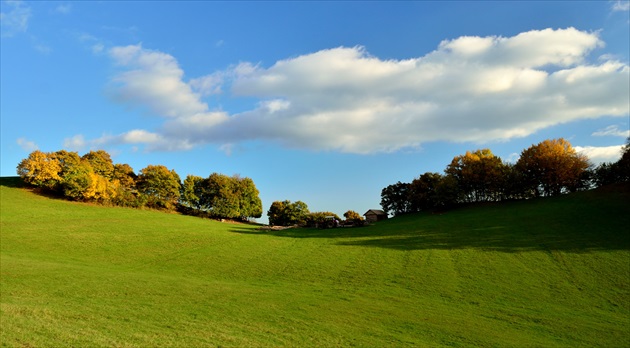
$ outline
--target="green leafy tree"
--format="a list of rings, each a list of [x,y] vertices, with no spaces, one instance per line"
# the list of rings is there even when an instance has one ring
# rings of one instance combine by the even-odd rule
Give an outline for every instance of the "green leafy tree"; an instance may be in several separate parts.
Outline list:
[[[293,203],[288,200],[283,201],[274,201],[267,213],[270,225],[282,226],[299,225],[304,225],[307,221],[309,212],[308,207],[303,201],[297,201]]]
[[[75,166],[80,166],[82,161],[77,152],[69,152],[65,150],[60,150],[55,152],[52,157],[56,159],[59,163],[61,167],[61,170],[59,174],[64,181],[67,173],[71,171]]]
[[[253,179],[248,178],[233,177],[238,187],[239,201],[239,213],[242,219],[253,218],[261,218],[263,210],[262,206],[262,202],[259,196],[259,192],[255,185]]]
[[[181,183],[179,175],[174,170],[170,170],[166,167],[162,165],[150,165],[141,170],[138,176],[136,185],[138,190],[145,198],[148,206],[152,208],[157,208],[174,209],[181,195],[180,189]]]
[[[406,183],[398,182],[396,184],[390,185],[381,190],[381,206],[384,212],[388,214],[393,213],[394,215],[398,215],[411,212],[411,203],[409,199],[409,188],[410,184]]]
[[[622,182],[626,182],[630,181],[630,137],[627,137],[626,143],[622,149],[622,155],[620,159],[615,163],[618,173],[619,181]]]
[[[288,221],[285,215],[285,207],[291,202],[286,200],[284,201],[274,201],[271,205],[267,213],[269,224],[273,226],[283,226],[288,225]]]
[[[412,211],[420,211],[433,209],[438,206],[437,187],[442,179],[442,175],[438,173],[433,173],[427,172],[412,181],[409,188],[409,197]]]
[[[329,228],[336,227],[341,220],[337,214],[330,212],[324,211],[326,212],[311,212],[306,215],[305,225],[309,227],[324,227],[324,226]]]
[[[235,218],[240,217],[239,204],[238,186],[233,178],[223,174],[213,173],[206,180],[206,190],[204,191],[206,196],[203,201],[205,202],[206,206],[213,216],[223,218]]]
[[[457,181],[451,176],[447,175],[442,177],[436,188],[436,201],[437,203],[436,208],[440,209],[452,207],[460,201],[460,193],[457,185]]]
[[[309,211],[307,204],[301,201],[297,201],[288,205],[285,211],[289,224],[293,225],[294,224],[301,225],[305,225]]]
[[[63,189],[64,196],[76,200],[88,200],[88,190],[92,185],[92,174],[94,174],[93,169],[87,161],[82,161],[68,168],[64,176]]]
[[[203,197],[203,183],[204,179],[202,177],[193,175],[187,175],[187,176],[183,183],[182,188],[181,201],[182,199],[183,204],[194,209],[198,210],[202,210],[201,198]]]

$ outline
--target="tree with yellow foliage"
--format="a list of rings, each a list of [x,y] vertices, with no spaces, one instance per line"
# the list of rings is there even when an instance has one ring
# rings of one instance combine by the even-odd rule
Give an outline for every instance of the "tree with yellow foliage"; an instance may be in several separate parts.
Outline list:
[[[150,165],[140,171],[137,180],[137,188],[139,192],[146,200],[148,206],[152,208],[159,208],[174,209],[180,197],[181,181],[180,177],[174,170],[170,170],[166,167],[162,165]]]
[[[106,178],[106,179],[110,179],[113,177],[115,168],[112,160],[110,156],[106,151],[102,150],[95,151],[91,151],[82,156],[82,159],[88,162],[93,169],[94,173]]]
[[[493,154],[490,149],[481,149],[473,152],[467,151],[465,155],[456,156],[447,167],[445,172],[456,180],[462,199],[469,202],[490,201],[500,200],[502,195],[504,165],[501,159]]]
[[[583,174],[586,172],[590,165],[588,159],[585,155],[578,154],[568,141],[560,137],[559,139],[547,140],[523,150],[515,167],[521,174],[523,178],[526,190],[532,190],[536,196],[548,196],[557,195],[566,192],[572,192],[578,190],[582,185]]]
[[[29,154],[28,158],[25,159],[20,162],[17,167],[17,173],[25,182],[34,186],[41,187],[48,189],[57,189],[62,180],[60,173],[62,170],[62,166],[53,153],[46,153],[36,150]]]

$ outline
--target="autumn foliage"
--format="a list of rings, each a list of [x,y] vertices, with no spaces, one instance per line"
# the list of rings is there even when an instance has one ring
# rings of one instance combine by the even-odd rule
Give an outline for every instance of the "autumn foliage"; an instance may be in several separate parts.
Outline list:
[[[439,210],[458,204],[476,202],[491,202],[545,196],[552,196],[618,182],[630,180],[629,168],[630,158],[630,138],[623,150],[621,159],[615,163],[605,163],[593,169],[586,156],[578,153],[567,140],[560,138],[541,142],[522,151],[519,160],[514,164],[504,162],[488,149],[481,149],[456,156],[446,168],[444,174],[436,173],[424,173],[410,183],[397,182],[382,189],[381,196],[381,205],[384,211],[395,215],[426,210]]]
[[[246,219],[252,217],[257,218],[262,215],[262,206],[258,191],[250,178],[232,177],[214,173],[207,179],[190,175],[186,179],[183,185],[177,172],[162,165],[149,165],[135,174],[131,166],[127,164],[114,164],[109,154],[105,150],[91,151],[82,156],[75,152],[61,151],[47,153],[35,151],[17,165],[17,173],[26,183],[46,191],[61,195],[72,200],[130,207],[144,207],[163,210],[178,210],[196,215],[204,215],[217,218],[231,218]]]

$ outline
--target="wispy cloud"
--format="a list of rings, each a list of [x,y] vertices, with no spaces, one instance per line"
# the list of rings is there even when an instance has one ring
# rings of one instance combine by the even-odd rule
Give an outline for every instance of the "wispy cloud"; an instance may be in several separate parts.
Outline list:
[[[31,152],[39,149],[39,148],[36,143],[25,138],[21,137],[16,140],[17,145],[19,146],[25,151],[30,153]]]
[[[627,129],[625,130],[620,129],[618,125],[612,125],[602,129],[601,129],[597,131],[592,134],[594,136],[609,136],[622,137],[626,138],[630,136],[630,130]]]
[[[102,40],[94,36],[87,33],[77,33],[76,36],[80,43],[84,45],[95,54],[102,54],[105,50],[105,45]]]
[[[0,14],[0,24],[2,37],[11,37],[19,33],[27,32],[29,20],[31,16],[31,8],[23,3],[22,1],[2,1],[3,8]]]
[[[418,147],[422,143],[435,141],[484,142],[523,137],[550,126],[582,119],[604,116],[628,116],[629,66],[614,59],[603,59],[594,64],[585,62],[589,53],[604,46],[597,33],[568,29],[559,30],[534,30],[511,37],[463,37],[443,41],[433,52],[421,57],[403,60],[383,60],[373,56],[363,47],[337,47],[279,61],[267,68],[247,62],[188,81],[174,56],[137,45],[113,48],[108,52],[121,71],[111,80],[110,91],[116,101],[144,108],[154,115],[164,118],[163,127],[146,132],[156,136],[140,142],[154,149],[186,149],[202,144],[233,145],[255,140],[270,141],[289,147],[357,153],[389,152]],[[258,99],[257,106],[247,111],[233,114],[219,110],[212,111],[202,97],[222,91],[232,96]],[[130,139],[123,134],[112,139],[118,142],[131,143]]]
[[[87,143],[84,137],[84,136],[79,134],[74,136],[70,138],[66,138],[63,143],[63,148],[68,150],[75,151],[80,151],[84,149],[87,145]]]
[[[626,0],[616,0],[618,1],[614,1],[611,6],[612,11],[617,11],[621,12],[626,11],[630,11],[630,1]]]
[[[66,4],[61,4],[56,7],[55,6],[54,12],[59,14],[63,14],[65,15],[71,13],[72,9],[72,5],[68,3]]]

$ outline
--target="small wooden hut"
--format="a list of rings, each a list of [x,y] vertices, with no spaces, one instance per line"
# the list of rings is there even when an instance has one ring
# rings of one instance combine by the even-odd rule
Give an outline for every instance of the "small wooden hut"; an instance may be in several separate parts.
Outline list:
[[[388,216],[384,211],[375,209],[370,209],[364,214],[366,221],[370,223],[380,221],[388,218]]]

